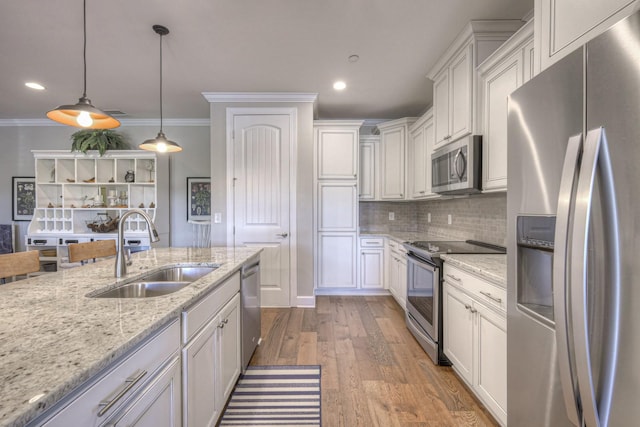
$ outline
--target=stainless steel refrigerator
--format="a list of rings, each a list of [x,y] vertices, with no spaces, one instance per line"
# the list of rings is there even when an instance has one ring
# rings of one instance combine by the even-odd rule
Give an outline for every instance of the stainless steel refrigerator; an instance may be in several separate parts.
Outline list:
[[[509,99],[508,134],[508,187],[507,200],[508,222],[508,425],[515,427],[611,426],[619,427],[640,425],[640,15],[635,13],[538,75],[513,93]]]

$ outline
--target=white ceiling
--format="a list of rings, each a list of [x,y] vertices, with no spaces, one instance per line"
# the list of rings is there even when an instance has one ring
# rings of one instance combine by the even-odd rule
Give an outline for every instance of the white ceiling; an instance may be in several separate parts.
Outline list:
[[[318,119],[340,118],[387,119],[419,115],[432,103],[431,82],[424,76],[469,19],[521,19],[534,6],[532,0],[108,0],[87,0],[87,94],[97,108],[125,111],[127,118],[159,118],[159,37],[152,29],[153,24],[164,24],[171,31],[163,40],[164,72],[164,118],[208,118],[209,106],[201,92],[318,92]],[[82,94],[82,0],[19,0],[0,2],[0,119],[23,119],[44,118],[47,111],[61,104],[74,104]],[[23,86],[26,81],[36,81],[47,87],[46,91],[34,91]],[[333,91],[332,84],[335,79],[344,79],[349,86],[342,92]],[[361,56],[358,62],[350,63],[347,59],[352,53]]]

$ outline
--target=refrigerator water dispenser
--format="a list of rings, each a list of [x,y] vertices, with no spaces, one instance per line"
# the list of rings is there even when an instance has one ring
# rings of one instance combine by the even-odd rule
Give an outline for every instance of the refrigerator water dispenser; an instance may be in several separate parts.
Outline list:
[[[528,315],[550,326],[554,326],[553,303],[553,254],[554,248],[555,216],[517,216],[517,298],[518,308]]]

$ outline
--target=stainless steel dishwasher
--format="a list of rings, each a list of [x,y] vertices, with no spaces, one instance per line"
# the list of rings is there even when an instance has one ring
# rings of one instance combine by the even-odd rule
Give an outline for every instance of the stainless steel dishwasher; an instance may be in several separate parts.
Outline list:
[[[242,317],[241,321],[242,335],[242,371],[245,371],[256,348],[261,342],[260,284],[260,259],[257,257],[248,261],[242,268],[241,299],[241,303]]]

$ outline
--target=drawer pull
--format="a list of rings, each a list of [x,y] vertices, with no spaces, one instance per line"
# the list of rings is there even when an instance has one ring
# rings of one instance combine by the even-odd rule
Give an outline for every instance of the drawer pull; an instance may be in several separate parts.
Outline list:
[[[461,282],[461,279],[451,274],[448,274],[447,272],[447,277],[448,277],[457,282]]]
[[[464,308],[468,310],[472,307],[468,304],[463,305],[466,307]]]
[[[470,312],[474,314],[477,313],[477,309],[476,309],[472,307],[470,308]]]
[[[480,291],[481,294],[490,299],[498,303],[501,303],[502,301],[502,299],[497,297],[492,296],[490,293],[482,291]]]
[[[111,400],[106,402],[100,402],[99,405],[103,408],[97,413],[98,417],[100,417],[106,413],[138,383],[147,373],[146,369],[137,375],[138,376],[127,378],[125,381],[126,386]]]

